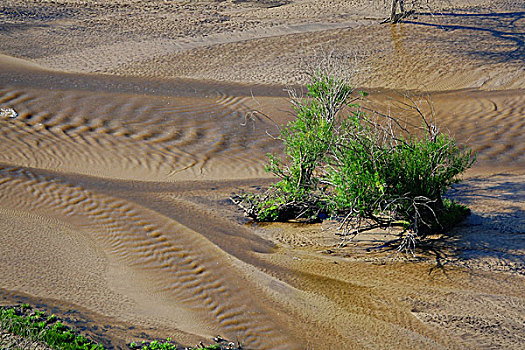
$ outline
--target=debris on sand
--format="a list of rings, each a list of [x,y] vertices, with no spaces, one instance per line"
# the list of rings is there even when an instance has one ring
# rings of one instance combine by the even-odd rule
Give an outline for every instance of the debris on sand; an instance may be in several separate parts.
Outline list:
[[[18,117],[18,114],[14,109],[10,108],[0,108],[0,117],[3,118],[14,118]]]

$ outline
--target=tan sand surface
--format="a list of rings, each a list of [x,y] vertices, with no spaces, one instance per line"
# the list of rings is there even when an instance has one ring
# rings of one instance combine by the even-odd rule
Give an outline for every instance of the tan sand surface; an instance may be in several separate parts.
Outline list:
[[[65,317],[94,337],[118,348],[134,340],[170,337],[188,345],[210,340],[218,334],[252,349],[521,349],[525,332],[525,137],[524,7],[517,1],[457,1],[438,3],[407,23],[391,26],[378,23],[387,13],[382,2],[286,0],[242,1],[4,0],[0,13],[0,108],[13,108],[19,115],[0,117],[0,303],[31,302]],[[449,195],[472,208],[472,215],[449,234],[433,237],[429,247],[419,247],[416,260],[381,248],[395,232],[374,232],[341,242],[333,223],[252,225],[228,199],[232,194],[269,185],[274,179],[264,171],[267,152],[280,152],[280,144],[272,137],[292,115],[285,88],[306,82],[305,70],[329,54],[337,58],[345,74],[371,93],[365,106],[397,114],[405,88],[421,103],[432,102],[439,127],[476,151],[478,162]]]

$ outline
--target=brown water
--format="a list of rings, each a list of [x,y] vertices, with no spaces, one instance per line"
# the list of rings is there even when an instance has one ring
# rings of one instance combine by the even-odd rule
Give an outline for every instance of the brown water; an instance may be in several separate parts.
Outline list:
[[[0,194],[5,225],[3,236],[10,248],[4,254],[3,286],[78,304],[97,312],[140,325],[207,337],[220,333],[254,348],[301,348],[307,344],[317,344],[322,334],[330,334],[335,342],[347,342],[353,333],[364,334],[387,327],[392,333],[397,325],[418,333],[406,345],[454,341],[404,318],[409,316],[399,308],[385,309],[378,318],[385,324],[369,326],[368,314],[377,308],[378,297],[361,296],[368,287],[353,287],[349,279],[323,267],[316,273],[294,265],[269,257],[279,251],[275,244],[242,225],[238,211],[226,202],[228,195],[241,189],[268,183],[269,176],[262,171],[266,153],[280,150],[278,142],[266,134],[276,132],[275,126],[252,109],[279,111],[275,119],[280,122],[288,118],[288,102],[285,97],[233,95],[229,85],[194,85],[177,82],[177,91],[157,90],[157,94],[131,93],[128,86],[118,92],[118,80],[113,79],[111,91],[84,76],[58,75],[59,90],[8,82],[0,89],[0,105],[14,108],[20,116],[0,120]],[[468,143],[478,152],[479,166],[523,167],[524,95],[519,91],[491,92],[463,91],[431,95],[442,129],[455,130],[459,140]],[[386,105],[393,93],[383,92],[371,97],[380,105]],[[378,335],[369,335],[352,345],[359,347]],[[338,289],[353,300],[348,304],[338,296]],[[47,72],[44,81],[55,79],[55,75]],[[86,88],[76,89],[86,81],[92,84]],[[28,70],[24,75],[29,81],[32,73]],[[144,81],[145,86],[159,83]]]
[[[259,6],[255,3],[215,4],[225,6],[234,28],[197,26],[188,14],[181,23],[177,47],[162,35],[167,23],[156,12],[172,17],[170,6],[143,9],[154,23],[151,29],[129,19],[138,6],[107,2],[124,24],[106,15],[106,9],[73,1],[76,15],[51,19],[29,16],[35,25],[20,30],[14,6],[1,14],[8,19],[2,38],[10,31],[20,36],[0,49],[32,61],[0,56],[0,107],[16,109],[17,118],[0,117],[0,296],[6,302],[20,301],[36,303],[67,318],[112,346],[121,347],[125,342],[167,336],[190,345],[219,334],[252,349],[519,348],[524,331],[524,229],[525,105],[519,60],[509,56],[507,66],[449,50],[454,47],[450,31],[433,31],[421,23],[412,24],[420,31],[351,24],[338,15],[350,2],[320,2],[331,11],[318,13],[320,24],[303,23],[310,10],[295,4],[251,12],[242,6]],[[329,40],[338,40],[344,50],[360,39],[371,51],[375,77],[366,105],[396,114],[401,94],[385,87],[428,87],[427,100],[432,101],[438,126],[477,152],[477,164],[466,174],[466,181],[449,195],[470,205],[474,214],[451,235],[436,238],[431,250],[420,251],[421,263],[390,259],[388,253],[365,250],[392,237],[387,232],[373,233],[343,247],[329,224],[306,226],[294,224],[252,226],[227,198],[233,194],[271,184],[275,179],[264,171],[267,153],[280,151],[276,127],[293,117],[283,83],[302,81],[294,72],[298,46],[306,53]],[[473,43],[471,31],[457,28],[462,45],[488,48],[496,39],[486,33]],[[44,70],[33,62],[64,70],[93,72],[97,66],[112,76]],[[518,12],[510,16],[500,16],[502,23],[514,18],[514,36],[524,24]],[[490,15],[477,19],[480,28],[495,28]],[[216,18],[210,9],[195,5],[201,17]],[[182,79],[194,70],[194,77],[221,79],[225,81]],[[51,4],[37,8],[56,17]],[[384,62],[385,57],[400,63],[392,70]],[[89,20],[96,36],[78,23]],[[235,81],[267,81],[274,85],[230,82]],[[453,18],[465,27],[473,18]],[[450,61],[465,64],[464,68],[449,66]],[[24,43],[31,37],[36,48]],[[159,39],[147,41],[147,33]],[[57,41],[46,47],[45,40]],[[447,52],[440,61],[435,56]]]

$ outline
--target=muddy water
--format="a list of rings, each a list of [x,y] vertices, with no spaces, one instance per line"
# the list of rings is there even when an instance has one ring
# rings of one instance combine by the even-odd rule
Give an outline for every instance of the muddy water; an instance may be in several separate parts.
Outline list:
[[[0,107],[15,108],[19,117],[0,119],[0,215],[2,223],[1,286],[12,293],[21,292],[84,309],[149,330],[154,334],[194,342],[219,334],[255,349],[301,349],[326,345],[336,348],[384,348],[395,343],[397,348],[444,348],[472,346],[476,337],[459,326],[450,326],[454,315],[466,307],[457,300],[478,300],[467,308],[471,311],[490,300],[489,314],[522,302],[521,276],[502,276],[480,272],[465,281],[466,271],[454,266],[445,275],[426,265],[372,265],[319,254],[325,247],[303,238],[300,250],[287,248],[249,226],[227,199],[232,193],[266,184],[273,180],[263,169],[266,153],[279,151],[274,122],[281,123],[290,118],[290,107],[281,87],[201,83],[193,81],[162,81],[97,77],[45,72],[30,67],[7,67],[0,74]],[[431,95],[439,124],[478,152],[478,169],[492,167],[500,170],[524,167],[525,98],[521,90],[498,92],[457,91]],[[509,314],[500,327],[520,330],[520,311]],[[370,98],[384,107],[394,93],[378,92]],[[482,326],[485,314],[479,313],[470,321],[474,328]],[[502,339],[510,347],[520,342],[509,332]],[[494,339],[483,332],[487,345]],[[497,298],[503,285],[505,297]]]

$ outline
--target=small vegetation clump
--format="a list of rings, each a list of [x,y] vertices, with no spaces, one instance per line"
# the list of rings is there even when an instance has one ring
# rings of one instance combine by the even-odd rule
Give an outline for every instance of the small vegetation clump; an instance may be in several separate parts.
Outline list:
[[[10,333],[26,338],[46,344],[55,349],[64,350],[103,350],[104,348],[81,335],[73,331],[62,323],[54,315],[46,316],[42,311],[34,310],[28,305],[24,304],[18,307],[4,307],[0,308],[0,328]]]
[[[354,90],[343,80],[319,72],[312,75],[312,83],[307,86],[308,90],[306,98],[292,98],[297,117],[281,129],[279,140],[284,144],[284,158],[270,154],[267,170],[279,177],[279,181],[262,194],[243,194],[232,198],[248,215],[257,221],[276,221],[299,220],[313,222],[329,217],[341,219],[345,234],[355,234],[363,230],[381,227],[401,226],[404,234],[402,244],[406,248],[415,243],[415,237],[450,228],[468,214],[467,208],[443,197],[449,188],[459,180],[458,176],[473,164],[471,151],[458,146],[453,137],[440,132],[416,104],[410,106],[420,118],[421,124],[412,133],[397,120],[390,116],[374,113],[374,118],[369,117],[356,101],[360,98],[350,98]],[[367,94],[360,91],[361,98]]]
[[[206,346],[202,343],[197,347],[185,348],[181,347],[174,342],[169,338],[164,341],[143,342],[139,344],[133,343],[129,344],[130,349],[145,350],[182,350],[180,349],[189,350],[240,350],[242,349],[240,345],[236,345],[232,342],[228,342],[224,339],[219,336],[214,339],[217,343],[217,344]]]
[[[54,349],[61,350],[105,350],[103,346],[92,341],[81,335],[76,331],[66,326],[58,320],[55,315],[46,315],[44,312],[34,309],[29,304],[23,304],[19,306],[0,306],[0,330],[16,335],[29,340],[45,344]],[[143,342],[139,344],[133,343],[129,344],[130,349],[145,350],[228,350],[239,350],[243,348],[238,344],[236,345],[219,336],[214,338],[216,344],[207,346],[201,343],[198,347],[184,347],[174,342],[169,337],[164,341]],[[0,350],[2,345],[0,341]]]

